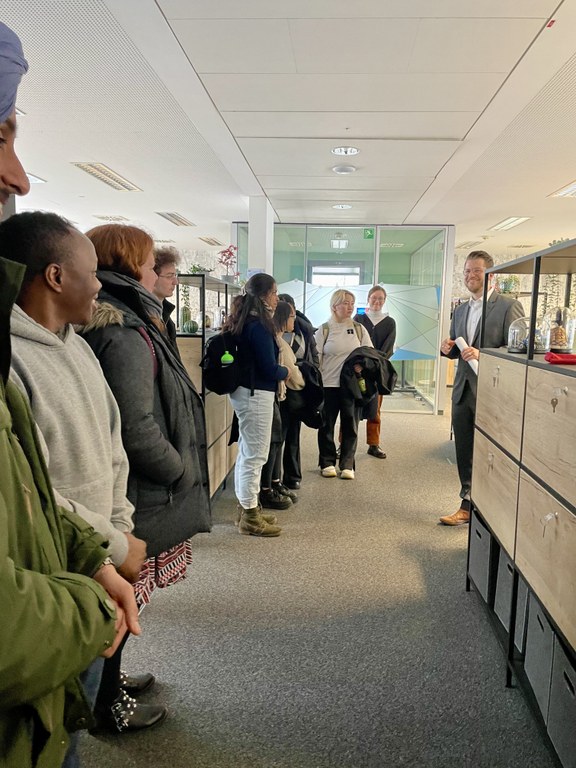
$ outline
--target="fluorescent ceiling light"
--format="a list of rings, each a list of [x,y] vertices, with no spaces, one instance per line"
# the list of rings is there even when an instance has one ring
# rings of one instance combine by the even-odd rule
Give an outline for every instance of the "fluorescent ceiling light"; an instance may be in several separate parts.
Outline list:
[[[343,165],[339,166],[332,167],[332,171],[338,174],[349,174],[354,172],[358,169],[354,166],[350,165]]]
[[[104,221],[112,223],[116,223],[129,221],[129,219],[121,215],[94,215],[94,218]]]
[[[348,246],[348,240],[342,239],[332,239],[331,242],[331,247],[334,249],[346,249]]]
[[[159,244],[174,244],[176,241],[168,239],[156,239],[155,238],[154,243]]]
[[[192,227],[196,226],[196,225],[184,217],[179,214],[175,212],[154,212],[158,215],[164,218],[169,221],[176,226]]]
[[[35,184],[46,183],[46,180],[43,179],[39,177],[29,173],[26,173],[28,179],[30,183],[31,184]]]
[[[532,217],[510,217],[506,219],[493,226],[488,228],[489,230],[500,231],[508,230],[530,219]]]
[[[74,162],[71,164],[118,191],[142,191],[142,190],[114,171],[102,163],[94,163]]]
[[[575,181],[564,187],[549,195],[549,197],[576,197],[576,181]]]
[[[360,150],[355,147],[347,146],[340,146],[332,149],[331,151],[334,155],[341,156],[353,156],[358,154]]]
[[[348,210],[352,208],[353,207],[349,204],[336,204],[332,206],[333,209],[342,210]]]
[[[225,244],[224,243],[213,237],[199,237],[198,239],[202,241],[211,246],[222,246]]]
[[[405,243],[389,242],[383,242],[385,243],[380,243],[380,248],[400,248],[404,247]]]
[[[456,244],[456,249],[471,249],[478,245],[482,243],[481,239],[476,241],[469,241],[461,243],[457,245]]]

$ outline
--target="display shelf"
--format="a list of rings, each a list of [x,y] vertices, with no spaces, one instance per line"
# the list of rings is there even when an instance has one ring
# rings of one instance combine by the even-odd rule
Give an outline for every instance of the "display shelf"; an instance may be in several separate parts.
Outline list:
[[[486,610],[494,612],[494,595],[498,573],[494,560],[496,553],[506,552],[513,572],[508,643],[506,684],[511,685],[513,677],[524,692],[541,728],[546,732],[548,716],[547,701],[540,690],[535,697],[532,687],[540,685],[531,667],[526,675],[525,659],[515,646],[519,579],[526,584],[533,604],[544,612],[555,643],[560,639],[567,659],[576,667],[576,491],[576,366],[547,363],[543,354],[534,352],[536,321],[548,296],[543,290],[545,276],[554,275],[555,297],[569,306],[576,266],[576,244],[574,240],[493,268],[487,274],[518,275],[532,280],[527,351],[521,354],[509,352],[507,348],[481,350],[479,372],[471,498],[474,513],[493,539],[483,546],[490,554]],[[574,714],[555,722],[554,740],[563,748],[576,730],[576,705]],[[471,525],[466,587],[475,582],[469,566],[478,567],[478,543]],[[492,620],[498,638],[502,643],[502,625],[498,628]],[[486,277],[485,296],[490,281]],[[471,561],[470,551],[477,551]]]
[[[208,461],[211,491],[213,496],[225,482],[234,465],[236,453],[227,446],[233,413],[226,396],[221,396],[207,390],[204,384],[200,365],[207,339],[219,329],[215,327],[208,327],[204,321],[196,333],[180,333],[180,312],[183,304],[182,289],[186,287],[194,293],[188,296],[188,304],[193,318],[198,315],[205,319],[208,313],[217,312],[225,315],[229,312],[231,299],[241,291],[240,286],[212,277],[208,274],[179,275],[179,282],[176,294],[177,344],[184,364],[194,384],[203,397],[206,417]]]

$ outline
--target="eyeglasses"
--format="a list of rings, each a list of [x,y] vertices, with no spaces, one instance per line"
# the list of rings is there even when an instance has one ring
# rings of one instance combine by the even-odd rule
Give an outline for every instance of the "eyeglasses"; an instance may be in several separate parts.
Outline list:
[[[169,273],[159,274],[158,277],[160,278],[164,278],[168,279],[173,280],[178,278],[178,274],[175,272],[171,272],[173,273]]]

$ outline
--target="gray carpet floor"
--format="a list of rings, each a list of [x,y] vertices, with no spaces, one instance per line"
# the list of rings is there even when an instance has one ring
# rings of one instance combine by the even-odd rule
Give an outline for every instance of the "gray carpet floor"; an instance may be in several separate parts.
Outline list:
[[[451,768],[548,768],[556,765],[519,690],[504,688],[505,661],[476,593],[465,593],[466,529],[438,526],[438,515],[456,511],[459,488],[447,418],[387,412],[382,420],[386,461],[366,456],[364,444],[358,449],[356,481],[320,478],[316,468],[315,432],[303,431],[304,478],[299,501],[290,511],[278,513],[285,530],[278,539],[265,540],[239,535],[233,524],[235,505],[231,487],[215,503],[213,533],[194,538],[195,562],[186,581],[157,593],[142,616],[143,636],[127,643],[123,667],[130,672],[153,671],[159,682],[143,701],[165,703],[171,712],[165,724],[146,732],[94,738],[84,734],[80,743],[84,768],[389,768],[400,766]]]

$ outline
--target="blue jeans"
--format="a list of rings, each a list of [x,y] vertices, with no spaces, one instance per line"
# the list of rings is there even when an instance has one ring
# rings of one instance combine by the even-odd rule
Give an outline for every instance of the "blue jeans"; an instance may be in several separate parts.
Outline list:
[[[252,397],[248,388],[240,387],[228,396],[237,416],[239,428],[238,453],[235,468],[235,492],[240,505],[245,509],[257,508],[261,471],[267,460],[270,446],[275,393],[263,390],[255,390]]]
[[[93,709],[96,699],[100,683],[105,658],[99,657],[80,675],[80,680],[91,709]],[[79,731],[70,734],[70,741],[67,752],[61,768],[80,768],[80,761],[78,753]]]

